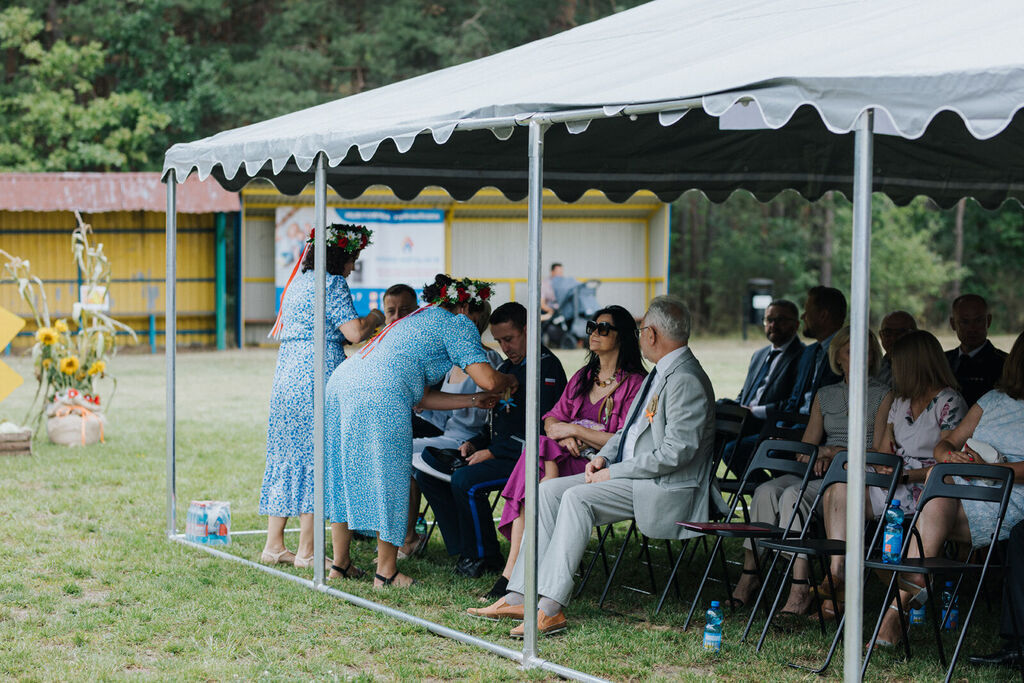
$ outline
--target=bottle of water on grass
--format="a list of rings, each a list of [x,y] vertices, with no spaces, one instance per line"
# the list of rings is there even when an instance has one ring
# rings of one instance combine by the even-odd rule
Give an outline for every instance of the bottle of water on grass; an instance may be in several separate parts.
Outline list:
[[[954,595],[953,582],[948,580],[941,595],[944,619],[942,627],[945,630],[957,630],[959,618],[958,600]]]
[[[894,499],[885,514],[886,525],[884,529],[882,555],[883,562],[896,564],[900,562],[903,542],[903,529],[904,513],[899,499]]]
[[[703,647],[707,651],[719,653],[722,645],[722,629],[723,615],[719,601],[712,601],[710,609],[706,613],[706,624],[704,635]]]

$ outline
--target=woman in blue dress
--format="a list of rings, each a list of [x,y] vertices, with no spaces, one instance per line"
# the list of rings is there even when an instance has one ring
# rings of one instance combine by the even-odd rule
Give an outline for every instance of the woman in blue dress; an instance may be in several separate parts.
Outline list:
[[[315,297],[314,257],[311,236],[282,295],[279,317],[272,334],[281,340],[271,397],[267,438],[266,465],[258,513],[268,516],[268,535],[259,561],[268,564],[292,564],[300,569],[312,566],[313,550],[314,469],[313,416],[310,407],[313,401],[314,311]],[[375,309],[363,318],[358,317],[346,279],[372,234],[364,226],[328,225],[326,260],[327,273],[325,322],[326,336],[326,377],[345,359],[343,344],[345,340],[354,343],[364,340],[383,322],[383,314]],[[300,535],[296,554],[286,549],[283,533],[289,517],[300,517]]]
[[[480,340],[479,330],[468,316],[479,315],[491,291],[487,284],[466,279],[457,281],[440,274],[424,289],[423,298],[431,304],[393,323],[332,374],[327,386],[325,418],[326,425],[325,514],[331,520],[334,552],[331,577],[352,575],[349,544],[352,529],[378,532],[378,555],[374,587],[412,585],[412,578],[398,573],[396,552],[405,540],[412,450],[412,408],[447,410],[476,407],[490,408],[497,402],[500,392],[517,387],[515,378],[492,369]],[[482,391],[475,394],[449,394],[427,389],[441,380],[454,364],[464,369]]]

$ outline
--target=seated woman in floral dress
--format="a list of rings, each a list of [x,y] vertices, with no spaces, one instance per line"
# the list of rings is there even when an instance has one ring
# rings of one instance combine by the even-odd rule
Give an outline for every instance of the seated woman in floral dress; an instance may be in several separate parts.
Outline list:
[[[552,410],[543,416],[545,434],[540,435],[539,446],[540,475],[542,479],[583,473],[590,456],[597,452],[622,425],[627,411],[646,375],[636,335],[636,324],[632,315],[622,306],[611,306],[598,311],[587,326],[589,352],[586,363],[569,381],[559,401]],[[506,500],[498,529],[512,541],[506,567],[486,598],[502,597],[507,593],[507,582],[517,557],[524,526],[522,514],[525,497],[525,451],[515,467],[501,495]]]
[[[1015,525],[1024,520],[1024,331],[1017,338],[1004,364],[1001,377],[995,389],[983,395],[954,430],[934,447],[933,456],[937,462],[982,463],[986,461],[966,442],[982,442],[993,448],[1001,457],[995,464],[1013,469],[1014,481],[1009,502],[1000,530],[999,540],[1006,540]],[[917,524],[925,557],[939,556],[946,540],[955,541],[975,547],[986,547],[995,528],[997,504],[981,501],[961,501],[950,498],[938,498],[928,503],[921,513]],[[927,599],[924,575],[905,575],[899,582],[902,605],[918,607]],[[889,647],[901,641],[902,633],[895,600],[886,611],[876,642],[876,646]],[[919,557],[917,543],[910,543],[907,558]]]

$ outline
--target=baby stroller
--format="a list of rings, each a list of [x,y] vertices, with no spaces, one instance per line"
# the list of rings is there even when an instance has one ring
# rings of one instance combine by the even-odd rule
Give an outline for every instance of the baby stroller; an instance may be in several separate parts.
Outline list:
[[[556,291],[558,298],[558,307],[553,316],[542,324],[542,342],[552,348],[572,349],[577,347],[586,337],[586,324],[600,308],[595,292],[601,283],[597,280],[589,280],[584,282],[573,284],[562,292]]]

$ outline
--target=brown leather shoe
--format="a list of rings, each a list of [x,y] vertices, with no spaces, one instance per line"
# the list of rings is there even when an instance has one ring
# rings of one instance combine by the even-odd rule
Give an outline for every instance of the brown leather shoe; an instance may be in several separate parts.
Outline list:
[[[542,610],[538,610],[537,615],[537,630],[538,634],[543,636],[556,634],[567,629],[567,621],[563,611],[549,618]],[[524,624],[521,624],[510,631],[510,636],[514,638],[523,638],[525,629]]]
[[[487,607],[481,608],[471,608],[467,609],[467,614],[474,617],[494,621],[502,619],[509,619],[522,620],[524,617],[524,605],[509,605],[503,597]]]

